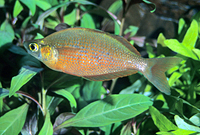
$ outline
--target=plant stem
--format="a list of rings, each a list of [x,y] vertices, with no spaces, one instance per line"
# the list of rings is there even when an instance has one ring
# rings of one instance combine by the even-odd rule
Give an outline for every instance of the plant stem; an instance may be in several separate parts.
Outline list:
[[[45,90],[42,86],[42,105],[44,112],[44,116],[46,116],[46,110],[47,112],[46,107],[46,94],[47,90]]]
[[[44,111],[42,107],[38,101],[30,95],[27,93],[21,91],[17,91],[16,93],[24,96],[30,99],[36,103],[39,107],[43,114],[44,116]]]
[[[47,112],[46,107],[46,93],[48,91],[44,89],[43,78],[41,71],[40,74],[41,79],[42,93],[42,107],[44,112],[43,115],[46,116],[46,110]]]

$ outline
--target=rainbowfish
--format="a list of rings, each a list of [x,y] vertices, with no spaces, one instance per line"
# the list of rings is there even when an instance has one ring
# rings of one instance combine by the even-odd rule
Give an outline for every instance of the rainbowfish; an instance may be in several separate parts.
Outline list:
[[[77,76],[82,77],[89,80],[96,81],[101,81],[110,80],[116,78],[130,75],[135,73],[140,72],[158,89],[162,92],[169,95],[170,93],[170,87],[168,83],[164,72],[181,62],[181,58],[174,57],[158,58],[154,58],[150,59],[141,57],[139,52],[124,38],[120,36],[110,34],[99,30],[95,30],[86,28],[69,28],[54,33],[42,39],[24,42],[23,44],[27,52],[44,63],[45,65],[54,70]]]

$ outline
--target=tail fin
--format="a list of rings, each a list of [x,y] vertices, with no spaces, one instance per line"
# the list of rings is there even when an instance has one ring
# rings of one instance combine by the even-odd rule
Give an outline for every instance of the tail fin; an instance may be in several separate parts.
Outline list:
[[[166,71],[181,62],[182,59],[181,58],[173,57],[168,57],[164,58],[158,58],[148,59],[148,63],[147,67],[143,73],[146,78],[157,88],[162,92],[168,95],[170,95],[171,94],[170,87],[167,81],[165,74]]]

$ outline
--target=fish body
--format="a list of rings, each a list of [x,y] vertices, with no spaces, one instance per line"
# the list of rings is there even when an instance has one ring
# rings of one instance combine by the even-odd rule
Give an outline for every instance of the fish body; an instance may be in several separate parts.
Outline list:
[[[85,28],[69,28],[52,34],[42,39],[32,41],[24,42],[24,46],[29,53],[41,61],[47,66],[52,69],[73,75],[83,77],[90,80],[96,81],[100,81],[109,80],[119,77],[127,76],[135,73],[139,71],[140,72],[161,91],[167,94],[170,94],[170,89],[168,84],[164,73],[165,71],[179,63],[182,59],[172,57],[168,58],[164,58],[146,59],[142,58],[139,53],[125,38],[107,33],[102,31]]]

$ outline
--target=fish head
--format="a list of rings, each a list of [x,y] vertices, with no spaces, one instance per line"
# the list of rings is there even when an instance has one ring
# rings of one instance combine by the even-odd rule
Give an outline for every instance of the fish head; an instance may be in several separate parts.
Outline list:
[[[51,62],[55,63],[57,60],[58,53],[54,47],[50,45],[45,44],[43,40],[41,39],[37,39],[39,40],[25,41],[23,44],[23,45],[29,54],[33,56],[39,60],[46,64],[49,63],[53,63]]]

